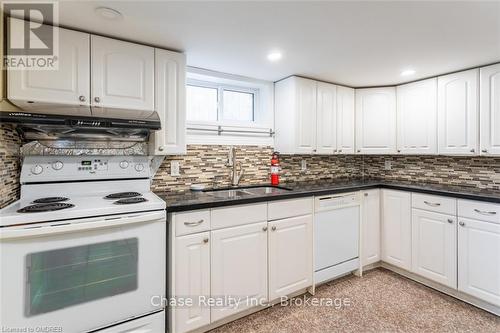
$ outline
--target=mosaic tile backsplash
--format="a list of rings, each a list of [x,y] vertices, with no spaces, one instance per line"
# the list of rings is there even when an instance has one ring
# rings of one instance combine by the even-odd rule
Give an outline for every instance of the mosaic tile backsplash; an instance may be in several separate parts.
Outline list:
[[[347,179],[356,179],[365,178],[420,183],[452,184],[500,191],[500,157],[456,157],[434,156],[360,156],[356,155],[336,156],[285,155],[281,157],[281,180],[286,181],[297,181]],[[188,190],[190,185],[202,183],[208,186],[228,186],[230,168],[227,164],[230,147],[214,145],[189,145],[185,156],[167,156],[160,166],[152,182],[152,190],[166,192]],[[19,197],[20,148],[21,140],[16,132],[10,125],[0,124],[0,172],[1,176],[0,201],[0,209]],[[272,147],[246,146],[238,146],[236,151],[237,161],[242,163],[245,174],[240,183],[244,185],[268,182],[270,157],[273,150]],[[181,171],[178,177],[170,177],[170,163],[173,159],[179,161]],[[33,144],[24,146],[23,152],[35,150]],[[386,159],[391,161],[391,170],[385,170],[384,165]],[[301,160],[306,160],[307,170],[301,171]]]

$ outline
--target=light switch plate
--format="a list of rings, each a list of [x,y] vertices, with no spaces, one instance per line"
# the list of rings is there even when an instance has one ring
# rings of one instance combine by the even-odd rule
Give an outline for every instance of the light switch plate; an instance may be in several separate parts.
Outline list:
[[[392,161],[390,160],[386,160],[385,162],[384,169],[387,170],[391,170],[392,168]]]
[[[307,165],[306,160],[301,160],[301,171],[306,171],[307,169]]]
[[[171,161],[170,166],[170,175],[174,177],[180,176],[180,165],[179,161]]]

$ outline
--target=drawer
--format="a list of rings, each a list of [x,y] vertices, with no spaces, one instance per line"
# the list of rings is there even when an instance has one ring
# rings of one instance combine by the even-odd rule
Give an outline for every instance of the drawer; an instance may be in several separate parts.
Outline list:
[[[313,210],[313,197],[306,197],[308,198],[303,198],[287,200],[274,201],[268,203],[268,220],[274,220],[297,216],[303,215],[312,214]]]
[[[217,208],[213,208],[211,211],[211,224],[212,230],[217,229],[253,223],[267,221],[267,203],[260,203],[258,204],[251,204]]]
[[[450,215],[456,215],[457,199],[451,198],[441,196],[422,194],[416,193],[412,193],[412,207],[424,210],[445,214]]]
[[[500,224],[500,205],[496,204],[478,201],[468,200],[458,200],[458,213],[459,217],[469,218],[484,221],[496,223]]]
[[[175,224],[176,236],[184,235],[189,234],[210,230],[210,210],[199,210],[179,213],[175,213],[174,218]]]

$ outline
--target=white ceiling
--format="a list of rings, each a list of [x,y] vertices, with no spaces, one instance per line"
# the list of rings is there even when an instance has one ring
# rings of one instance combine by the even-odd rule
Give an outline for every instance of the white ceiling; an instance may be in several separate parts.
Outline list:
[[[392,2],[366,1],[335,2],[331,1],[314,2],[308,1],[244,2],[138,1],[65,1],[60,3],[60,25],[186,52],[188,65],[261,79],[275,81],[293,74],[354,86],[389,85],[500,61],[500,1],[442,2],[425,1],[415,2],[404,1]],[[125,17],[118,21],[107,21],[95,14],[94,9],[99,6],[108,6],[121,12]],[[283,52],[283,59],[277,63],[270,63],[266,57],[269,52],[276,49]],[[400,71],[408,68],[416,69],[416,75],[401,78]]]

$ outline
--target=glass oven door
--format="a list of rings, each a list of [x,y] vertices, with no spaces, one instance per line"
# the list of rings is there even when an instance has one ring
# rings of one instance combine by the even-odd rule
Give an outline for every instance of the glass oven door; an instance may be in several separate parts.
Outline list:
[[[61,328],[61,332],[85,332],[161,309],[152,305],[151,297],[165,295],[166,247],[166,229],[165,212],[150,212],[104,218],[77,220],[65,224],[17,227],[2,229],[0,233],[0,254],[2,265],[0,276],[1,298],[1,326],[9,328],[26,328],[35,330],[50,327]]]

